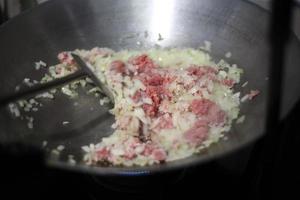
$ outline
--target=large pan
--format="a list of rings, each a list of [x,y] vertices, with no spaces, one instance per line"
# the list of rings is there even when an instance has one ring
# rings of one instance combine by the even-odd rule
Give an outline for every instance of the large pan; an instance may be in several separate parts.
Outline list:
[[[78,159],[82,157],[81,146],[99,141],[102,137],[111,132],[110,125],[113,121],[113,117],[108,114],[105,108],[99,107],[97,100],[84,94],[77,99],[70,99],[62,95],[57,97],[54,102],[45,102],[40,111],[33,114],[35,121],[33,130],[28,129],[25,122],[13,119],[6,109],[2,109],[0,116],[1,129],[0,140],[2,144],[8,144],[18,140],[41,148],[42,141],[49,140],[48,149],[64,144],[66,148],[59,159],[47,156],[46,161],[48,165],[71,170],[86,171],[103,175],[114,174],[120,175],[141,174],[163,171],[199,164],[237,150],[263,136],[266,112],[266,99],[268,55],[268,13],[249,3],[237,0],[189,0],[185,1],[175,0],[151,0],[147,1],[131,0],[100,1],[96,0],[72,0],[58,1],[52,0],[8,22],[0,28],[0,87],[1,95],[10,95],[16,85],[21,83],[24,77],[32,77],[38,79],[42,76],[41,72],[35,71],[33,65],[35,61],[42,60],[50,64],[57,63],[56,55],[61,51],[79,48],[91,48],[95,46],[108,47],[117,50],[126,48],[130,49],[149,48],[159,45],[163,47],[191,47],[196,48],[202,45],[204,40],[212,41],[212,56],[217,60],[223,57],[228,50],[233,53],[228,62],[239,64],[245,71],[241,82],[249,81],[248,88],[239,88],[246,93],[250,88],[259,89],[262,94],[252,102],[243,104],[240,111],[247,116],[244,124],[234,125],[228,136],[228,140],[218,143],[199,155],[169,163],[144,167],[88,167],[80,163],[73,165],[68,164],[66,160],[67,154],[73,154]],[[288,67],[300,62],[295,53],[289,56]],[[292,38],[294,52],[300,50],[295,38]],[[159,33],[165,38],[162,42],[157,40]],[[63,126],[61,121],[70,121],[69,126]],[[149,37],[144,37],[144,31],[148,31]],[[79,106],[74,107],[74,101],[79,102]]]

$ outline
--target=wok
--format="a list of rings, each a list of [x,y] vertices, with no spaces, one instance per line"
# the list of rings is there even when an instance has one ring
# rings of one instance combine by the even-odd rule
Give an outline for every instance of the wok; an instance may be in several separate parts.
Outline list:
[[[46,159],[47,165],[70,170],[84,171],[104,175],[137,175],[172,170],[206,162],[242,148],[254,141],[263,135],[266,112],[266,102],[268,54],[268,13],[254,5],[244,1],[234,0],[188,0],[184,1],[174,0],[161,1],[157,0],[142,1],[134,0],[99,1],[95,0],[73,0],[57,1],[53,0],[27,12],[0,27],[0,86],[1,96],[9,95],[13,92],[16,85],[20,84],[25,77],[32,77],[38,80],[42,77],[42,72],[34,70],[34,62],[42,60],[51,65],[57,63],[57,53],[66,50],[73,50],[77,48],[88,49],[95,46],[111,48],[115,50],[128,49],[141,49],[155,47],[190,47],[197,48],[202,45],[204,40],[212,42],[212,55],[215,60],[223,58],[226,52],[231,51],[233,56],[227,61],[237,64],[243,68],[245,72],[240,83],[250,81],[246,88],[236,87],[243,92],[248,92],[251,88],[260,90],[261,94],[253,102],[241,104],[241,113],[247,115],[244,124],[234,124],[230,132],[226,133],[228,140],[221,141],[200,154],[184,159],[164,164],[142,167],[89,167],[79,163],[73,165],[67,164],[67,154],[74,154],[77,161],[82,155],[80,146],[98,142],[112,131],[110,126],[114,119],[111,115],[106,112],[107,108],[99,106],[97,99],[83,93],[76,99],[71,99],[59,94],[55,101],[42,100],[43,105],[38,112],[29,114],[35,118],[33,130],[26,128],[26,122],[13,118],[6,109],[2,109],[0,113],[1,132],[0,137],[1,144],[8,144],[16,141],[20,141],[40,148],[44,140],[49,140],[48,150],[62,144],[67,147],[58,159],[47,154]],[[294,54],[289,57],[288,67],[299,62],[299,58]],[[292,41],[294,50],[299,52],[299,46],[293,35]],[[62,121],[71,121],[67,126],[62,126]],[[164,40],[158,42],[158,34],[161,34]],[[74,107],[74,102],[79,102],[78,106]],[[143,36],[146,30],[149,37]]]

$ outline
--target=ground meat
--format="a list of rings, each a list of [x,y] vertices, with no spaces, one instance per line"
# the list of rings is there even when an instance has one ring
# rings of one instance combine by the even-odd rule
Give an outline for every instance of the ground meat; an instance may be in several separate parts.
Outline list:
[[[138,118],[137,117],[129,116],[124,116],[120,118],[119,118],[116,124],[117,124],[118,128],[118,129],[123,130],[131,130],[129,131],[133,134],[131,135],[135,135],[137,134],[139,130],[140,122]]]
[[[137,138],[132,138],[124,142],[125,150],[124,158],[125,156],[125,158],[130,160],[136,157],[137,156],[136,147],[137,149],[140,145],[141,147],[141,141]]]
[[[69,65],[71,65],[75,63],[72,57],[73,56],[70,56],[68,52],[62,52],[58,54],[58,58],[62,64],[63,63]]]
[[[161,101],[161,95],[162,89],[160,89],[161,87],[152,86],[148,86],[146,89],[146,95],[151,99],[153,103],[151,104],[144,104],[143,107],[144,110],[148,116],[152,117],[156,116],[158,109],[159,106]]]
[[[96,165],[100,162],[106,162],[112,165],[122,165],[126,166],[145,165],[160,163],[164,161],[181,159],[198,151],[201,145],[215,142],[222,137],[223,132],[229,129],[234,116],[230,110],[223,111],[220,106],[227,107],[220,94],[226,93],[231,108],[238,109],[239,104],[237,95],[231,87],[239,82],[240,74],[238,70],[228,78],[228,74],[234,67],[221,62],[216,65],[211,59],[211,66],[205,66],[210,56],[192,49],[154,50],[140,52],[136,51],[125,51],[117,52],[104,48],[95,48],[89,51],[83,50],[74,51],[86,61],[92,65],[95,70],[103,73],[97,73],[114,95],[114,107],[110,111],[115,117],[115,123],[111,126],[116,130],[109,136],[104,138],[97,144],[82,147],[85,154],[83,159],[86,164]],[[54,66],[56,75],[52,73],[53,67],[49,68],[52,77],[60,77],[78,68],[73,59],[70,51],[59,53],[58,57],[61,63]],[[250,99],[254,98],[259,92],[253,89],[246,97]],[[227,65],[228,72],[223,66]],[[136,55],[129,58],[132,54]],[[211,138],[209,134],[213,134]]]
[[[137,162],[144,162],[144,158],[149,163],[159,163],[168,160],[168,155],[180,156],[182,151],[186,151],[187,145],[193,152],[205,141],[209,139],[209,133],[217,126],[221,128],[225,125],[227,118],[226,114],[217,103],[213,101],[216,85],[227,86],[219,88],[226,90],[232,87],[235,83],[234,79],[226,78],[220,78],[217,67],[191,65],[187,68],[179,66],[181,68],[176,68],[171,64],[166,67],[160,66],[156,63],[147,54],[143,54],[132,57],[125,61],[117,60],[111,62],[107,69],[109,73],[104,73],[114,80],[110,82],[112,88],[116,89],[116,93],[123,99],[118,102],[124,109],[119,108],[115,110],[117,120],[114,126],[118,130],[116,137],[111,139],[110,143],[105,144],[109,150],[103,148],[98,154],[101,159],[106,159],[114,164],[122,162],[127,165],[133,165]],[[255,96],[256,92],[251,92]],[[212,94],[208,98],[207,95]]]
[[[152,74],[147,74],[147,75],[143,81],[143,82],[145,85],[154,86],[159,86],[163,85],[164,81],[164,79],[160,74],[156,73],[150,73]]]
[[[201,66],[202,67],[196,66],[192,66],[188,68],[187,67],[188,74],[191,75],[198,76],[196,77],[200,78],[204,75],[206,75],[210,73],[212,74],[216,74],[217,72],[217,70],[211,67],[207,67]]]
[[[165,150],[161,148],[156,146],[152,143],[147,143],[144,150],[143,155],[147,156],[151,156],[154,160],[159,161],[163,161],[167,158],[167,154]]]
[[[174,127],[172,117],[171,115],[167,113],[167,114],[162,115],[164,116],[159,117],[159,122],[157,126],[157,127],[159,130],[164,129],[169,129]]]
[[[147,116],[153,117],[156,116],[156,115],[158,111],[158,107],[154,105],[148,104],[143,104],[142,107]]]
[[[137,156],[134,150],[132,149],[127,149],[127,150],[124,155],[125,158],[129,160],[133,159],[134,158]]]
[[[96,151],[97,156],[98,160],[104,160],[108,159],[108,158],[110,154],[109,148],[108,150],[105,146],[104,148],[102,148]]]
[[[125,65],[125,63],[119,60],[115,60],[117,61],[113,61],[110,65],[110,70],[117,73],[125,74],[126,70]]]
[[[232,87],[234,86],[235,82],[233,79],[225,78],[227,79],[224,79],[220,82],[223,84],[231,88]]]
[[[130,63],[136,66],[139,73],[132,78],[141,80],[146,87],[145,91],[138,90],[131,98],[136,102],[139,102],[141,99],[146,97],[151,99],[153,103],[151,104],[143,104],[142,107],[145,112],[147,116],[154,117],[156,116],[162,99],[170,99],[173,94],[166,89],[166,85],[172,81],[171,77],[165,77],[164,73],[159,73],[155,69],[155,65],[149,57],[145,55],[141,55],[134,58],[130,60]]]
[[[226,113],[222,110],[220,108],[218,105],[214,104],[214,105],[210,107],[207,118],[208,118],[209,123],[215,125],[223,125],[225,121],[226,117]]]
[[[160,104],[161,99],[161,95],[163,92],[163,88],[161,87],[152,86],[148,86],[146,89],[146,93],[148,97],[152,99],[154,105],[157,106],[159,105],[157,104]]]
[[[150,156],[152,153],[154,149],[154,146],[152,144],[146,143],[145,150],[144,148],[143,155],[146,156]]]
[[[207,122],[201,120],[201,121],[196,122],[193,128],[189,129],[188,131],[184,133],[184,137],[187,141],[189,144],[197,146],[199,145],[207,138],[208,134],[208,127]]]
[[[156,160],[158,161],[162,161],[166,160],[167,156],[166,152],[164,151],[166,150],[160,149],[154,149],[152,153],[152,157]]]
[[[226,116],[225,112],[217,105],[213,102],[207,99],[196,99],[194,100],[193,100],[190,106],[190,108],[194,114],[195,114],[199,117],[206,120],[209,123],[215,125],[221,125],[225,122]]]
[[[142,97],[142,93],[141,90],[137,90],[139,91],[136,91],[134,95],[131,97],[134,102],[136,103],[140,101]]]
[[[161,101],[159,109],[160,112],[168,112],[169,106],[170,106],[170,102],[167,100],[165,99]]]
[[[199,116],[200,115],[207,115],[209,110],[214,104],[213,102],[207,99],[196,99],[194,100],[193,100],[190,106],[190,108],[194,114],[195,114]]]
[[[130,64],[134,65],[135,68],[138,73],[146,72],[154,68],[155,66],[155,65],[151,58],[150,59],[147,55],[143,54],[143,55],[138,56],[131,59],[129,61]]]

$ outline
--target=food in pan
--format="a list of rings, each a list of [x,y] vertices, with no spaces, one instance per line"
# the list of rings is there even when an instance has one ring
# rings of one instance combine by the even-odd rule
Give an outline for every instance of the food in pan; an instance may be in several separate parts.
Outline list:
[[[97,48],[90,51],[76,51],[90,63],[100,80],[104,81],[113,92],[115,100],[115,104],[111,112],[115,117],[116,121],[113,125],[114,133],[108,137],[104,138],[95,145],[82,147],[86,154],[84,158],[88,165],[103,161],[116,165],[145,165],[175,160],[190,156],[222,138],[225,132],[229,130],[233,119],[237,118],[239,111],[239,93],[234,93],[233,86],[239,82],[242,70],[234,66],[227,65],[219,66],[214,63],[207,54],[199,50],[187,49],[156,50],[140,51],[127,51],[115,52],[111,50]],[[64,64],[72,68],[72,57],[66,52],[58,56]]]
[[[139,165],[148,165],[176,160],[191,156],[219,141],[229,131],[234,120],[239,117],[240,92],[234,91],[234,85],[240,82],[240,77],[242,70],[235,65],[231,65],[222,60],[217,63],[212,60],[208,53],[194,49],[153,49],[142,51],[130,51],[126,50],[117,52],[106,48],[94,48],[90,50],[78,50],[74,51],[90,64],[91,68],[101,81],[105,83],[114,95],[114,106],[110,111],[115,117],[115,123],[111,126],[114,130],[110,136],[104,138],[100,141],[82,147],[84,154],[84,163],[91,165],[102,163],[109,163],[113,165],[122,165],[126,166]],[[62,52],[58,56],[61,63],[49,68],[50,74],[45,76],[43,82],[64,76],[77,70],[77,67],[69,52]],[[70,96],[77,96],[70,86],[64,86],[61,91]],[[101,104],[108,103],[108,97],[99,100]],[[256,96],[259,91],[254,91],[246,97]],[[87,82],[82,80],[75,83],[83,85]],[[100,91],[97,87],[93,91]]]

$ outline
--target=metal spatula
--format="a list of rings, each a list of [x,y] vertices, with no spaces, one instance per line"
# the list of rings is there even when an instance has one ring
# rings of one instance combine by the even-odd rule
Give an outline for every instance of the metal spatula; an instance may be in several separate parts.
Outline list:
[[[104,83],[101,82],[88,66],[79,56],[73,53],[71,54],[77,64],[79,68],[77,71],[71,74],[55,80],[45,83],[41,84],[37,84],[31,87],[24,88],[24,89],[10,96],[5,97],[0,99],[0,106],[5,105],[6,105],[11,102],[13,102],[22,98],[24,98],[49,90],[53,88],[56,88],[60,86],[82,78],[84,77],[88,77],[93,81],[95,85],[99,87],[102,93],[110,99],[113,104],[114,102],[114,98],[112,93],[111,92]]]

